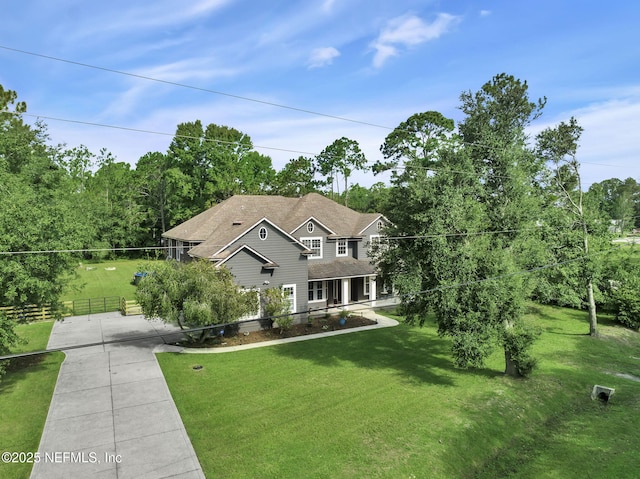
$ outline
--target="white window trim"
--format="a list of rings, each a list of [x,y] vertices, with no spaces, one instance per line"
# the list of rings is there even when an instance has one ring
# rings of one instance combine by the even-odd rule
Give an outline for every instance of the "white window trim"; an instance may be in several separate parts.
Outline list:
[[[258,231],[258,235],[259,239],[263,241],[267,239],[268,237],[268,230],[266,227],[262,226],[263,227],[260,227]],[[264,229],[265,234],[264,238],[261,237],[261,233]]]
[[[371,277],[369,276],[365,276],[364,279],[364,293],[362,293],[366,296],[369,296],[370,294],[370,287]]]
[[[305,244],[305,248],[306,247],[311,250],[312,249],[311,247],[306,245],[304,241],[308,241],[311,243],[315,240],[319,240],[320,244],[319,253],[319,255],[309,255],[308,258],[311,259],[322,259],[323,257],[323,237],[301,237],[300,240],[301,243]]]
[[[348,256],[348,241],[345,237],[345,239],[338,239],[336,242],[336,257],[344,257]],[[343,241],[345,250],[343,254],[339,253],[340,246],[340,242]]]
[[[306,226],[306,229],[308,233],[313,233],[315,229],[315,226],[313,222],[311,221],[309,221]]]
[[[313,295],[314,299],[310,300],[308,300],[309,303],[324,302],[326,301],[326,284],[324,281],[320,281],[312,280],[314,281],[309,281],[308,285],[309,284],[312,284],[321,283],[322,285],[321,289],[323,298],[319,299],[316,299],[318,289],[315,286],[313,289]],[[308,291],[310,290],[307,287]]]
[[[375,242],[380,243],[380,239],[381,235],[377,234],[375,234],[369,236],[369,246],[371,247],[374,243],[374,239],[376,240]]]
[[[291,305],[291,313],[295,313],[297,309],[296,292],[296,284],[286,284],[282,286],[282,287],[283,294],[286,288],[291,288],[293,293],[292,295],[293,299],[293,301]]]

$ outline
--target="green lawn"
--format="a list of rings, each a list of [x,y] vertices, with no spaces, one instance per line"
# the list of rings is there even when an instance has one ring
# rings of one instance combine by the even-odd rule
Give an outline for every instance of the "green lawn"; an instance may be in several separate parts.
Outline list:
[[[448,339],[438,337],[434,323],[422,328],[403,326],[226,354],[201,355],[158,354],[158,358],[188,432],[207,477],[244,478],[357,478],[488,478],[503,477],[534,478],[637,477],[637,452],[640,447],[640,383],[608,373],[640,374],[640,340],[637,334],[603,321],[601,339],[587,337],[588,325],[584,312],[537,306],[532,318],[546,330],[535,349],[541,365],[531,379],[515,380],[502,375],[503,359],[499,353],[490,359],[487,369],[476,371],[456,370],[451,364]],[[589,397],[594,383],[617,388],[607,407]]]
[[[91,299],[112,296],[124,297],[128,299],[134,299],[136,289],[132,282],[134,273],[138,271],[143,261],[137,260],[119,260],[99,262],[83,263],[77,269],[77,276],[63,294],[62,300]]]
[[[0,381],[0,451],[21,452],[37,452],[60,366],[64,358],[63,353],[54,353],[35,357],[14,360],[5,376]],[[13,353],[46,349],[53,322],[39,322],[26,325],[19,325],[16,330],[20,336],[29,340],[28,343],[13,349]],[[32,464],[0,464],[0,479],[14,479],[29,478]]]

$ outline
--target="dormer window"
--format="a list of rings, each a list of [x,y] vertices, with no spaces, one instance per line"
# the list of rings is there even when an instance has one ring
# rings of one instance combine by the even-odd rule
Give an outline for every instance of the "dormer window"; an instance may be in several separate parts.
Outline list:
[[[307,229],[308,233],[313,233],[315,227],[313,223],[314,222],[309,221],[307,224]]]
[[[300,238],[301,242],[310,250],[312,251],[312,255],[306,256],[310,259],[320,259],[323,257],[323,253],[322,249],[323,239],[320,237],[316,237],[312,238]]]

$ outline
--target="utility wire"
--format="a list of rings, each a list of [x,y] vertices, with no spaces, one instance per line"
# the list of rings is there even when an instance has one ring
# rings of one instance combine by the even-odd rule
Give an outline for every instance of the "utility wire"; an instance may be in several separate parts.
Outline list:
[[[43,119],[104,128],[148,134],[168,136],[175,138],[189,139],[233,146],[242,146],[240,142],[236,142],[207,138],[203,138],[194,136],[128,127],[79,120],[25,113],[16,112],[8,110],[0,110],[0,113],[4,113],[19,116],[25,116],[39,119]],[[474,171],[455,170],[436,166],[418,165],[403,165],[397,164],[380,172],[389,171],[417,169],[436,172],[444,172],[475,176],[478,174]],[[284,152],[310,156],[318,156],[318,153],[291,149],[258,145],[252,145],[253,148],[267,150]],[[580,164],[588,164],[626,168],[625,166],[619,165],[609,165],[598,163],[581,162]],[[491,176],[495,178],[512,179],[516,177],[509,175],[497,175],[495,174]],[[496,149],[497,147],[485,146],[473,143],[461,142],[462,144]],[[376,164],[375,162],[367,162],[372,166]]]
[[[166,250],[176,248],[171,246],[149,246],[145,247],[124,247],[102,248],[68,249],[32,250],[10,251],[0,251],[0,255],[11,256],[11,255],[34,254],[71,253],[100,252],[138,251],[153,250]],[[511,233],[525,231],[530,231],[541,228],[537,226],[534,228],[510,229],[506,230],[490,231],[460,232],[418,235],[394,236],[381,236],[379,241],[386,242],[389,240],[428,239],[442,237],[471,236],[477,235],[494,234]],[[208,244],[207,246],[222,248],[228,244]],[[289,241],[288,244],[298,244],[301,242],[295,241]]]
[[[150,81],[179,87],[224,96],[241,100],[304,113],[363,125],[378,128],[389,130],[393,130],[393,128],[368,122],[348,118],[319,112],[267,101],[224,92],[161,79],[151,77],[147,76],[94,65],[47,55],[32,52],[0,45],[2,49],[15,52],[37,57],[66,63],[107,72]]]
[[[14,112],[6,110],[1,110],[0,113],[8,113],[36,118],[84,125],[128,131],[140,133],[168,136],[176,138],[191,139],[226,145],[239,146],[243,146],[240,142],[236,142],[207,138],[163,132],[113,125],[85,121],[68,119],[25,113]],[[281,148],[256,145],[252,145],[253,148],[287,152],[306,155],[316,155],[315,153]]]
[[[177,248],[173,246],[147,246],[145,247],[124,247],[102,248],[66,249],[36,250],[4,251],[0,251],[0,256],[5,256],[35,254],[74,253],[105,252],[139,251],[154,250],[167,250]],[[444,237],[453,237],[483,235],[509,233],[539,230],[545,225],[529,228],[498,230],[494,231],[490,230],[467,232],[440,233],[436,234],[413,235],[391,236],[381,236],[378,240],[385,244],[391,240],[396,241],[412,239],[428,239]],[[206,246],[223,248],[228,244],[211,244]],[[626,218],[629,220],[640,218],[640,215]],[[289,241],[288,244],[299,244],[299,241]]]
[[[175,138],[189,139],[233,146],[243,146],[238,142],[227,141],[209,138],[203,138],[194,136],[128,127],[92,122],[26,113],[16,112],[8,110],[0,110],[0,113],[10,114],[18,116],[25,116],[39,119],[43,119],[97,127],[128,131],[139,133],[168,136]],[[417,169],[436,172],[444,172],[475,176],[477,172],[442,168],[437,166],[417,165],[403,165],[397,164],[380,172],[388,171]],[[283,148],[258,145],[252,145],[252,148],[292,153],[301,155],[318,156],[318,153]],[[495,175],[494,173],[493,178],[505,178],[503,179],[516,178],[510,175]],[[625,167],[620,165],[607,165],[598,163],[597,165],[606,166]],[[478,146],[483,146],[478,144],[462,142],[464,144]],[[375,162],[367,162],[372,166],[376,164]],[[593,164],[595,163],[582,162],[586,164]],[[486,148],[498,148],[488,146]]]
[[[234,322],[193,328],[164,333],[157,333],[150,335],[130,337],[107,341],[97,342],[51,349],[0,356],[0,361],[9,359],[33,356],[54,352],[60,352],[88,347],[115,344],[134,341],[162,338],[179,334],[185,334],[201,332],[207,330],[221,330],[229,326],[239,324]],[[487,278],[436,287],[419,291],[390,296],[384,299],[403,299],[471,285],[504,279],[511,277],[534,273],[540,271],[565,265],[574,262],[583,261],[592,257],[615,251],[612,249],[591,254],[586,256],[518,271]],[[243,323],[262,321],[275,320],[282,317],[304,315],[308,315],[310,311],[305,311],[272,316],[244,321]],[[357,301],[350,303],[349,306],[369,305],[382,299]],[[328,311],[335,308],[333,305],[313,310],[315,312]]]
[[[345,117],[333,115],[306,109],[229,93],[166,80],[148,76],[113,69],[47,55],[1,45],[1,49],[32,56],[112,73],[170,85],[214,94],[285,109],[363,125],[393,131],[395,128]],[[165,135],[169,134],[145,130],[72,120],[41,116],[46,119],[75,123],[147,133]],[[316,155],[317,154],[273,147],[264,147],[254,146],[258,148],[269,149],[279,151]],[[473,142],[460,142],[461,144],[489,149],[495,149],[500,148]],[[624,168],[628,166],[586,162],[580,164],[586,164]],[[411,130],[404,130],[410,133],[416,133]]]

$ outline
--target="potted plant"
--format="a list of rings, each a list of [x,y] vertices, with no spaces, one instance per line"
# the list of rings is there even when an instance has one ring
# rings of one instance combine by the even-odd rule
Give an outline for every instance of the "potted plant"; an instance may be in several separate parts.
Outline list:
[[[343,309],[339,314],[339,324],[340,326],[344,326],[346,324],[346,320],[349,314],[347,310],[345,309]]]

